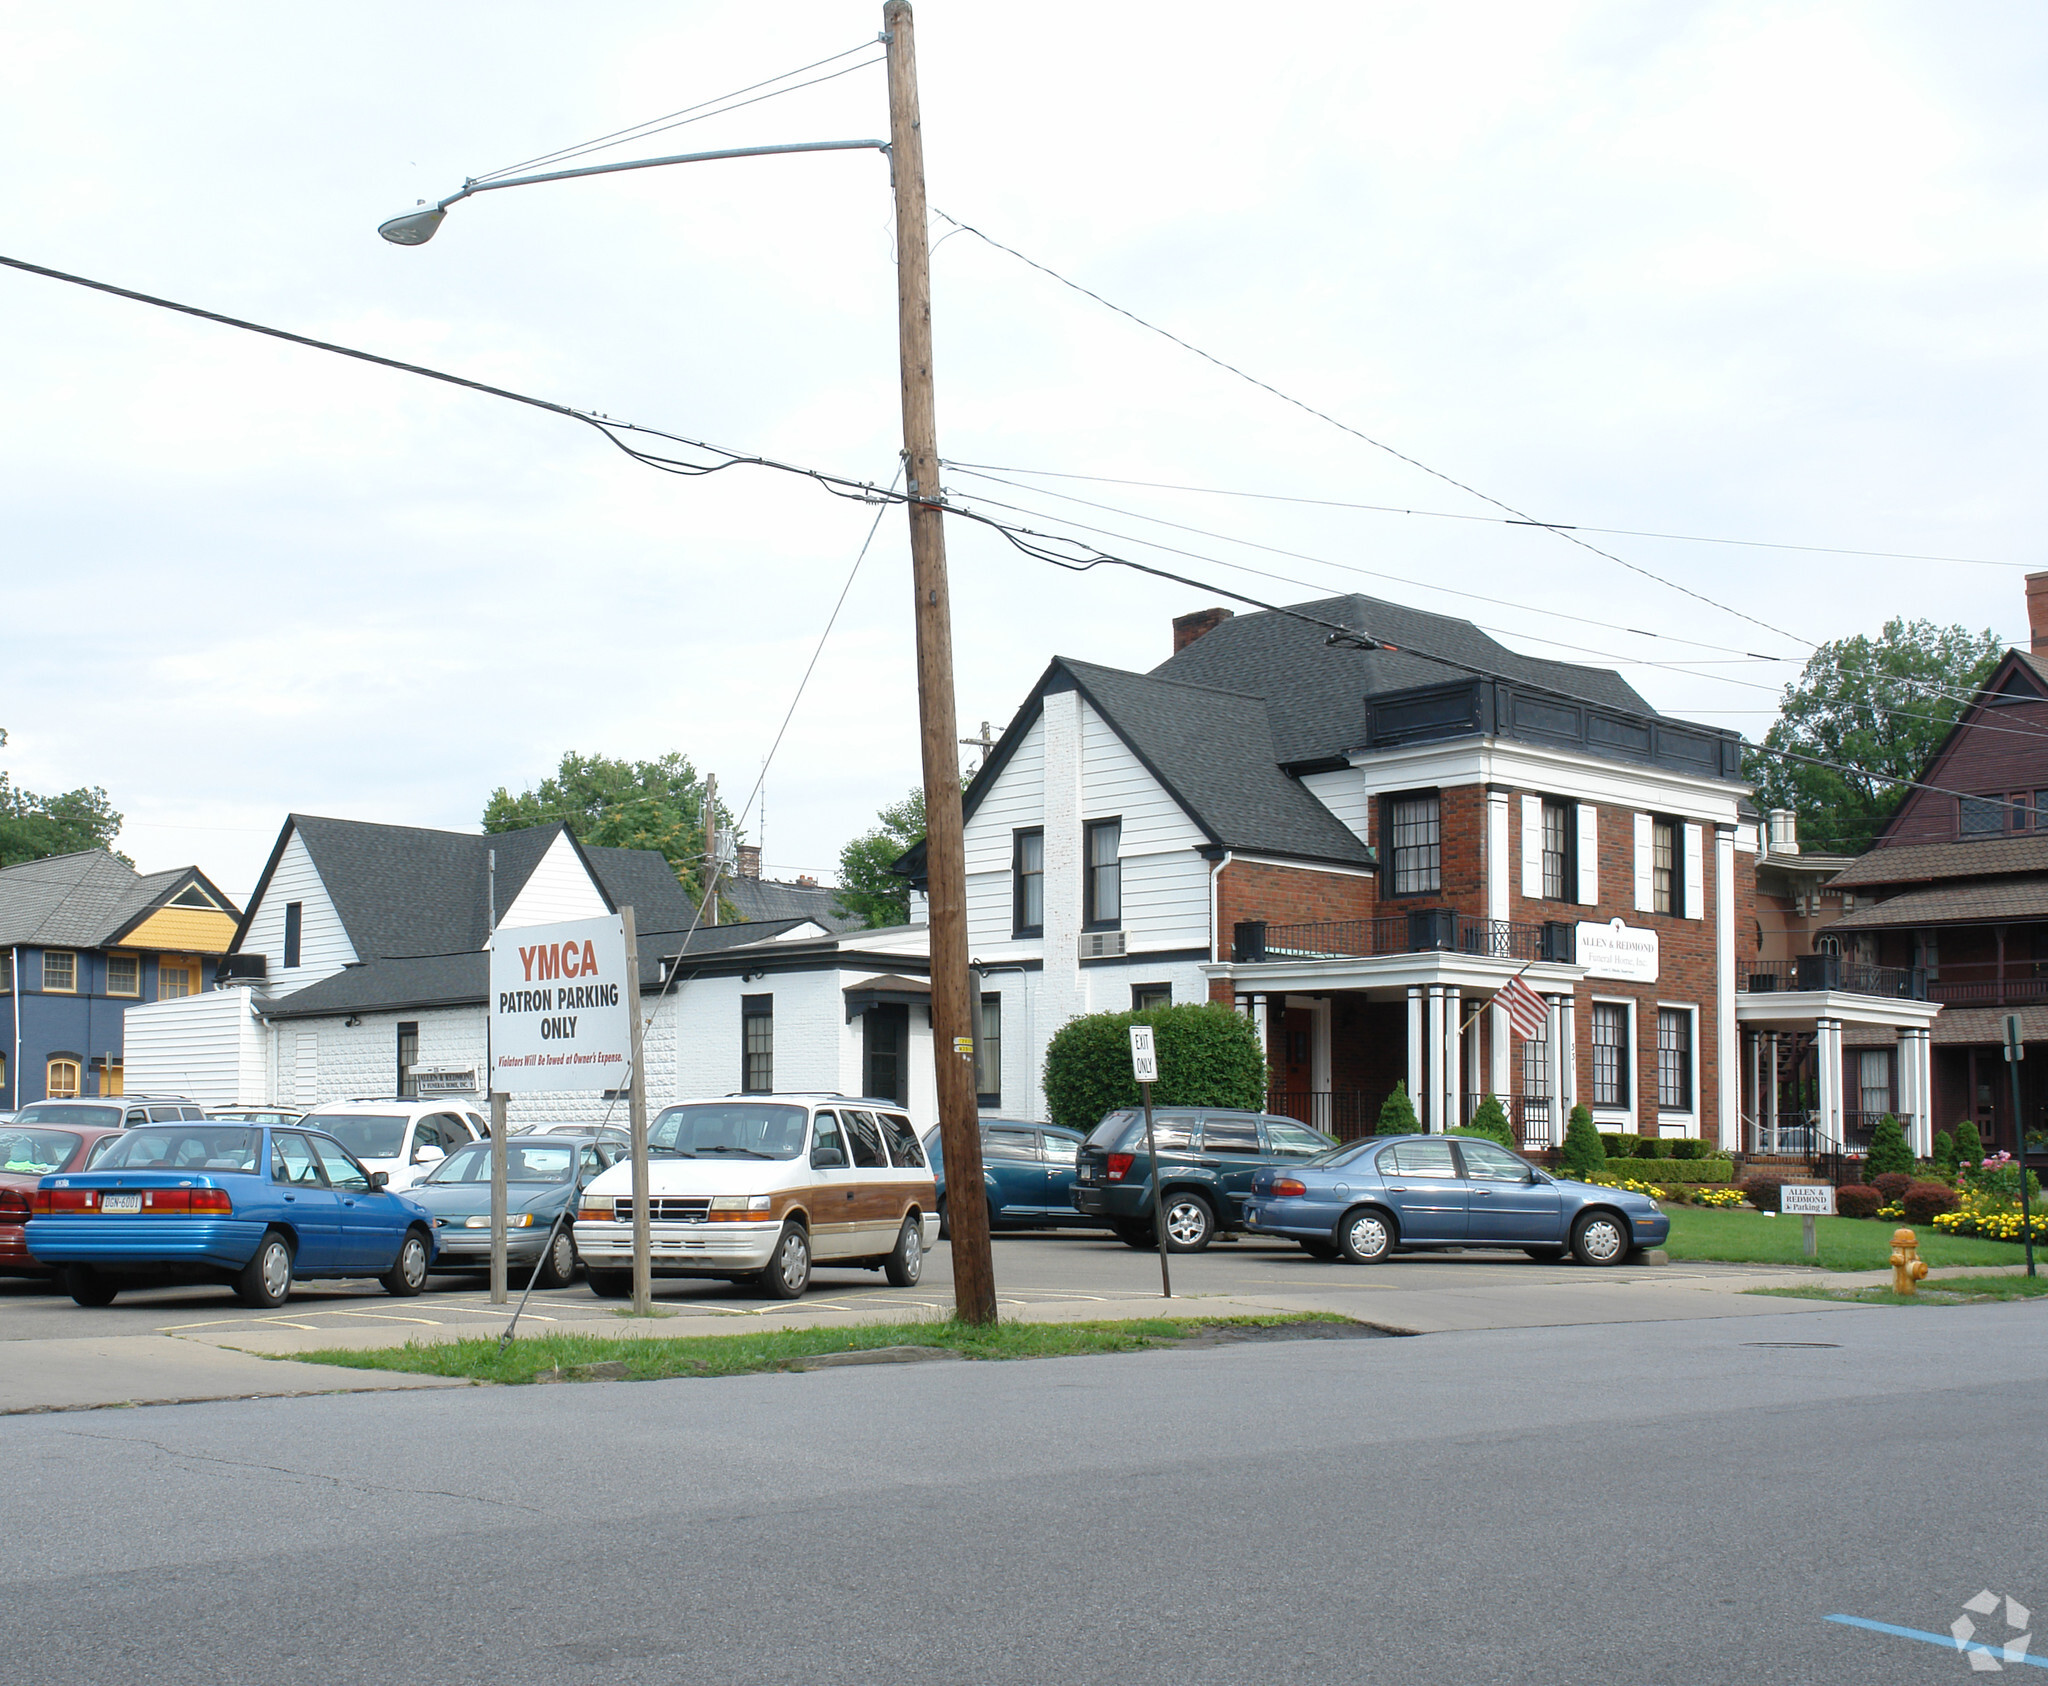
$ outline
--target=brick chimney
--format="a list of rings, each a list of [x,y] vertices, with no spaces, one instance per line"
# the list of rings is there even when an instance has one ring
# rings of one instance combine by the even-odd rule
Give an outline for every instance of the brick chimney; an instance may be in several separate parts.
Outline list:
[[[758,880],[761,876],[761,847],[757,845],[739,844],[737,848],[736,876],[741,879]]]
[[[2026,576],[2026,595],[2031,637],[2030,652],[2038,656],[2048,656],[2048,572],[2031,573]]]
[[[1173,649],[1176,654],[1232,617],[1235,612],[1219,607],[1211,608],[1177,617],[1173,621]],[[2033,576],[2029,576],[2030,609],[2033,601]],[[2042,575],[2043,582],[2048,582],[2048,575]],[[2044,583],[2043,590],[2048,592],[2048,583]],[[2048,604],[2044,604],[2044,612],[2048,612]],[[2037,648],[2041,635],[2037,634]]]

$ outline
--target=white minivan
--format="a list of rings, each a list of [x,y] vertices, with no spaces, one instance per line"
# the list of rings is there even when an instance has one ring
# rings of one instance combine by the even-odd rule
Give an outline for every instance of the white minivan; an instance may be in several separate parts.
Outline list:
[[[810,1094],[752,1094],[682,1102],[664,1109],[649,1127],[651,1252],[653,1274],[751,1280],[779,1299],[801,1297],[815,1264],[882,1270],[894,1286],[914,1286],[938,1233],[935,1180],[907,1115],[892,1102]],[[591,1182],[582,1195],[574,1234],[594,1294],[624,1298],[632,1284],[632,1181],[630,1160],[623,1159]]]

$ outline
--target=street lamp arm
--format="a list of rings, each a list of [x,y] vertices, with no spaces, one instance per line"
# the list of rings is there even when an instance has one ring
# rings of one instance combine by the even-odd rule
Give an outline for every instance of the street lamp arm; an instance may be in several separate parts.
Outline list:
[[[378,231],[388,242],[404,245],[422,245],[435,233],[449,206],[475,194],[498,189],[687,163],[780,154],[869,149],[889,153],[891,143],[873,139],[796,143],[718,150],[577,168],[498,180],[467,182],[461,190],[430,207],[407,213],[381,224]]]

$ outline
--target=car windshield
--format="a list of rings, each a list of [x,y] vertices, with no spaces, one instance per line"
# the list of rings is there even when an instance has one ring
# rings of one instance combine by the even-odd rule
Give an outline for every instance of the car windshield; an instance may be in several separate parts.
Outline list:
[[[138,1127],[129,1131],[93,1168],[100,1171],[133,1170],[180,1172],[253,1171],[256,1167],[261,1131],[239,1126],[180,1124]]]
[[[313,1114],[299,1121],[305,1125],[322,1130],[339,1140],[358,1159],[400,1157],[410,1119],[402,1115],[341,1115],[325,1116]]]
[[[117,1106],[96,1106],[72,1104],[36,1104],[21,1109],[13,1122],[22,1125],[59,1125],[118,1128],[122,1122],[122,1110]]]
[[[575,1143],[550,1143],[514,1138],[507,1143],[507,1182],[533,1184],[560,1184],[568,1181],[578,1152]],[[424,1181],[428,1184],[487,1183],[491,1180],[491,1150],[488,1142],[463,1147],[436,1167]]]
[[[81,1139],[78,1135],[57,1130],[0,1128],[0,1171],[42,1175],[56,1171],[69,1161]]]
[[[795,1159],[805,1148],[807,1109],[786,1104],[736,1101],[689,1103],[667,1108],[658,1116],[649,1133],[649,1152],[685,1156],[729,1156],[768,1159]]]

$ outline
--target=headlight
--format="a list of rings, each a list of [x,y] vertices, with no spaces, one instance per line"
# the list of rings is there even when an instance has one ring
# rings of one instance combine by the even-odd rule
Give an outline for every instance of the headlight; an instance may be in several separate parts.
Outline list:
[[[771,1197],[765,1194],[747,1196],[728,1196],[714,1197],[710,1200],[708,1215],[710,1221],[751,1221],[768,1214],[771,1204]]]
[[[506,1220],[507,1228],[519,1228],[530,1227],[535,1223],[534,1215],[530,1213],[507,1214]],[[464,1221],[464,1227],[471,1229],[489,1229],[492,1221],[489,1215],[469,1216]]]

